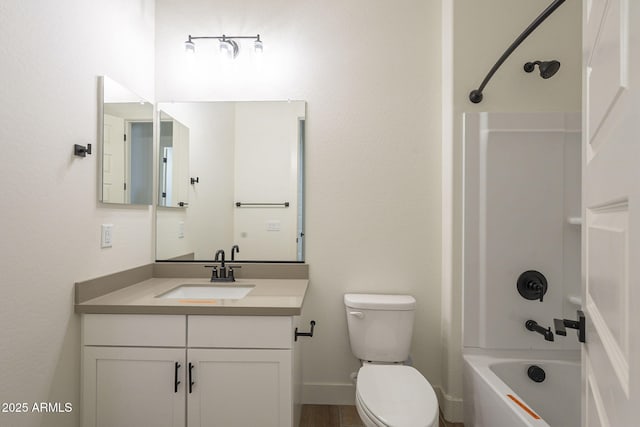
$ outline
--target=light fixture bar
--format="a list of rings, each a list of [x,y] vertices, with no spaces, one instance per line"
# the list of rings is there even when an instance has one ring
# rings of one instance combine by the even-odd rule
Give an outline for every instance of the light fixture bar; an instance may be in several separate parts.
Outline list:
[[[194,40],[201,40],[205,39],[218,40],[220,41],[220,50],[234,59],[239,54],[239,45],[235,40],[245,39],[254,40],[254,51],[261,54],[263,50],[263,43],[258,33],[256,36],[228,36],[224,34],[221,36],[196,36],[188,35],[188,39],[184,42],[185,46],[185,51],[191,53],[195,53],[195,45]]]
[[[220,36],[194,36],[188,35],[189,41],[199,39],[216,39],[221,40],[226,39],[224,40],[237,39],[251,39],[260,40],[260,36],[259,34],[255,36],[228,36],[224,35]]]

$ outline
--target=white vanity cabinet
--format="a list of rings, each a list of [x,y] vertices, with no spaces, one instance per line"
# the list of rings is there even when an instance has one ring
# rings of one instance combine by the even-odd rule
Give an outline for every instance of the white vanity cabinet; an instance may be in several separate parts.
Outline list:
[[[301,369],[298,343],[294,342],[294,332],[298,316],[220,316],[85,314],[82,321],[83,333],[82,426],[87,427],[114,426],[124,427],[133,426],[243,427],[250,426],[273,427],[295,427],[299,422]]]
[[[179,385],[179,392],[174,392],[173,380],[176,362],[178,365],[178,380],[184,378],[181,369],[185,364],[185,349],[130,347],[92,347],[86,346],[84,352],[82,411],[83,426],[110,426],[133,427],[137,426],[172,427],[185,426],[185,407],[183,381]]]
[[[188,392],[187,409],[188,426],[253,426],[270,427],[291,426],[291,403],[292,399],[291,376],[291,351],[285,350],[195,349],[188,349],[188,358],[193,370],[194,383]]]

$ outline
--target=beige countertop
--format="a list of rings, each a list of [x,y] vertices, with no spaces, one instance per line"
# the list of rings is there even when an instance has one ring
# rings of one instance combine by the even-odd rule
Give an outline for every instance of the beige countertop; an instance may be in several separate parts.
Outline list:
[[[241,299],[173,299],[156,297],[184,284],[195,285],[212,285],[208,278],[161,278],[157,277],[148,279],[114,291],[76,304],[75,313],[132,314],[187,314],[210,315],[274,315],[283,316],[300,315],[306,291],[309,283],[309,279],[256,279],[248,278],[238,279],[230,285],[255,285],[248,295]],[[227,285],[229,283],[212,283]]]

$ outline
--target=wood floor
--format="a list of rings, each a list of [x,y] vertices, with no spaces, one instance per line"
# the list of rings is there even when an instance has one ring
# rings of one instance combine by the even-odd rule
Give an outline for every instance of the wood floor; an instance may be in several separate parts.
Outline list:
[[[364,427],[364,425],[359,417],[355,406],[337,405],[303,405],[302,410],[301,422],[299,427]],[[440,427],[464,427],[462,423],[450,423],[446,421],[440,415]]]
[[[337,405],[303,405],[301,419],[299,427],[365,427],[357,413],[355,406]]]

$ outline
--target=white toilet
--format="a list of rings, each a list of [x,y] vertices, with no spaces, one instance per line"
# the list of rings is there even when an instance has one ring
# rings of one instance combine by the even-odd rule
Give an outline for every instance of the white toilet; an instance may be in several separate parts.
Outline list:
[[[415,368],[402,364],[408,359],[413,326],[414,313],[416,301],[411,295],[353,294],[344,294],[344,300],[346,311],[352,353],[362,361],[362,366],[357,373],[356,392],[356,408],[362,420],[367,427],[437,427],[439,410],[436,396],[431,385]]]

